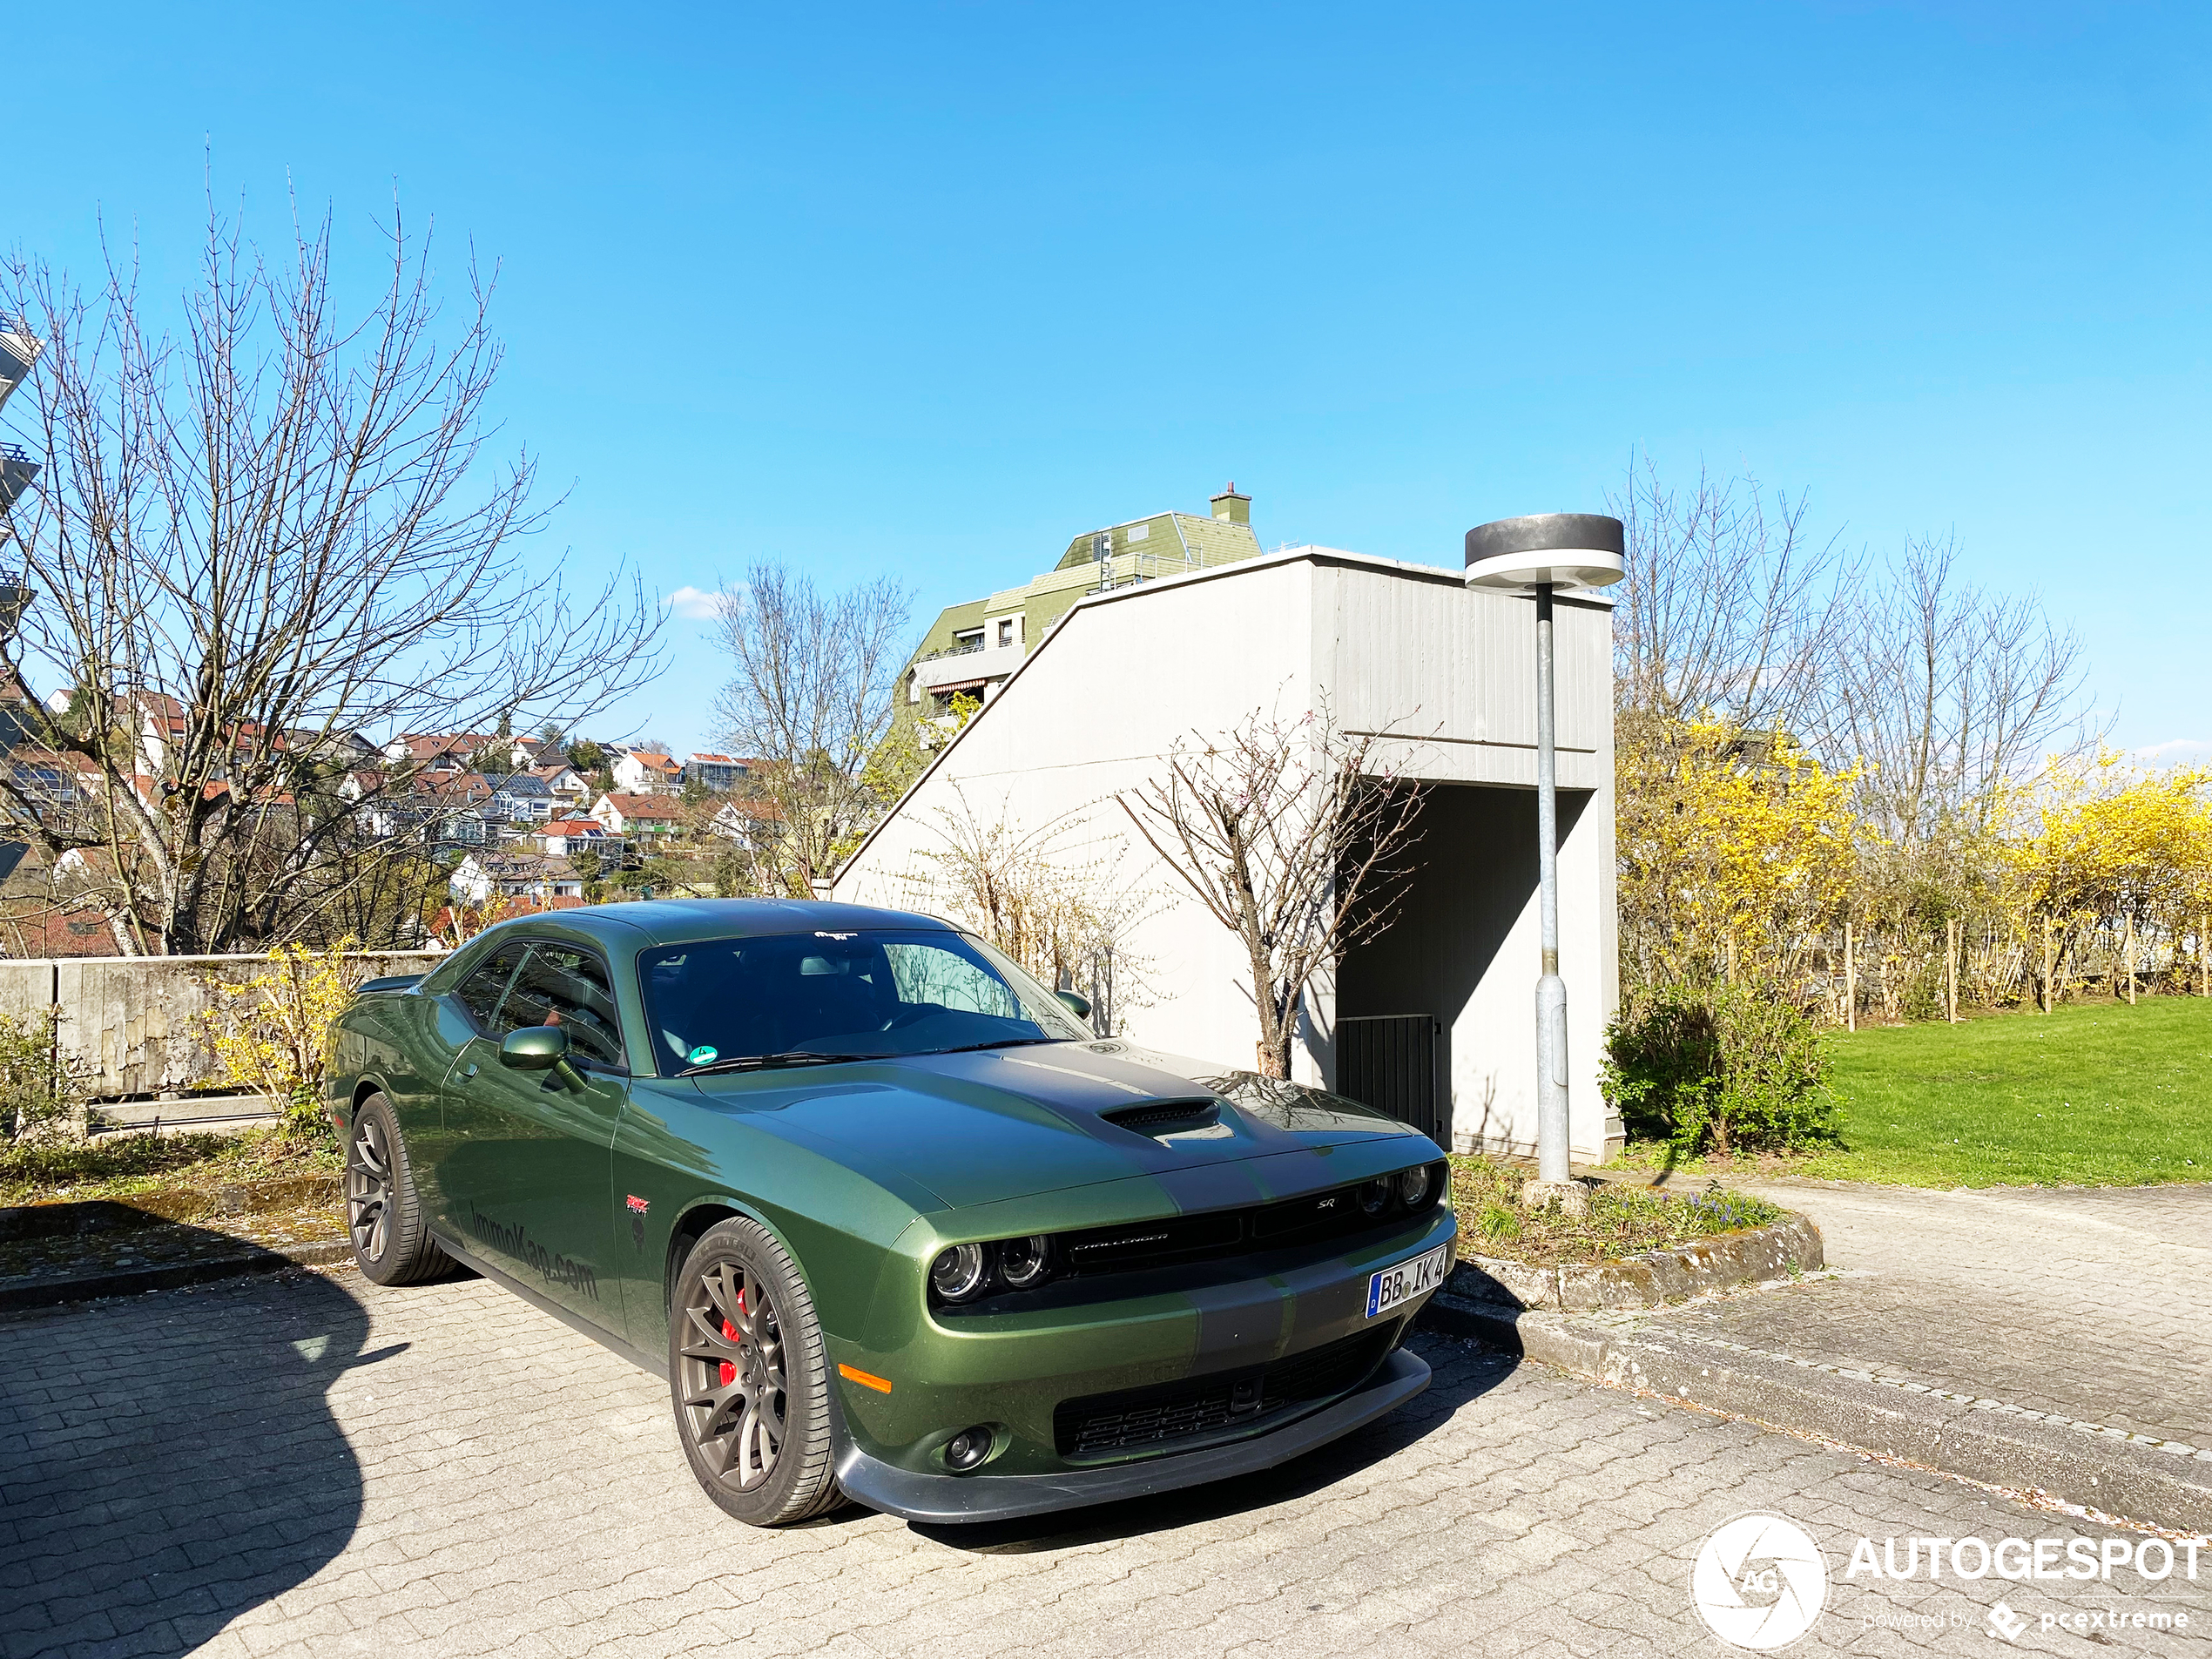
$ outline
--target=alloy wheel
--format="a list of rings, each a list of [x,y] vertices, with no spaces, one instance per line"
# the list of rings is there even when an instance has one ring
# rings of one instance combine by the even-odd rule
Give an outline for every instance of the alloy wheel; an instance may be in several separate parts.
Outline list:
[[[358,1114],[347,1171],[347,1197],[349,1231],[358,1254],[368,1260],[380,1260],[385,1253],[389,1237],[395,1194],[391,1157],[380,1120],[371,1113]]]
[[[707,1468],[724,1482],[743,1492],[765,1482],[775,1467],[786,1436],[787,1404],[784,1346],[776,1310],[762,1278],[740,1261],[714,1262],[684,1299],[681,1396],[686,1429]]]

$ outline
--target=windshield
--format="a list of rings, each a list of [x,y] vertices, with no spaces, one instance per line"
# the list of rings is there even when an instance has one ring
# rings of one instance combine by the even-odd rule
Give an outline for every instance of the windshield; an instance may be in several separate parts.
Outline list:
[[[793,1062],[825,1055],[870,1057],[939,1052],[956,1049],[1084,1039],[1089,1035],[1053,995],[1006,958],[968,936],[941,931],[870,929],[731,939],[666,948],[640,956],[640,977],[662,1075],[779,1059]]]

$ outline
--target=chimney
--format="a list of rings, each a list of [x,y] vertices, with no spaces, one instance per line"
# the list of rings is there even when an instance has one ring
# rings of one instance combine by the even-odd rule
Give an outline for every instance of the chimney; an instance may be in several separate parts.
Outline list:
[[[1238,493],[1232,479],[1226,486],[1224,491],[1211,497],[1212,517],[1243,525],[1250,525],[1250,496]]]

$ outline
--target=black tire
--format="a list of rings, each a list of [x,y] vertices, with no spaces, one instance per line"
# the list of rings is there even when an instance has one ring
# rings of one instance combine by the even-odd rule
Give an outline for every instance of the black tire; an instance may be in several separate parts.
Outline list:
[[[678,1275],[671,1309],[670,1366],[672,1405],[678,1438],[692,1472],[709,1497],[734,1519],[761,1527],[788,1525],[826,1513],[842,1501],[834,1477],[826,1355],[819,1325],[798,1264],[770,1231],[748,1218],[733,1218],[711,1228],[693,1246]]]
[[[392,1108],[381,1093],[367,1096],[354,1110],[348,1135],[345,1184],[348,1229],[360,1269],[371,1281],[386,1285],[408,1285],[452,1271],[453,1262],[431,1238],[412,1178],[410,1161]]]

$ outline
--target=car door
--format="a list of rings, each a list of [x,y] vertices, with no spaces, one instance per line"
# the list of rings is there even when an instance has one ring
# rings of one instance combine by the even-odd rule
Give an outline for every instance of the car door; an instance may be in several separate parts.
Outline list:
[[[447,1224],[462,1244],[532,1291],[612,1330],[621,1325],[618,1280],[607,1271],[613,1233],[610,1196],[611,1139],[627,1094],[628,1077],[611,981],[604,958],[584,945],[542,939],[530,941],[497,1006],[462,1051],[447,1081],[446,1115],[449,1143]],[[550,1070],[520,1070],[502,1062],[500,1042],[512,1029],[556,1023],[570,1034],[571,1064]]]

